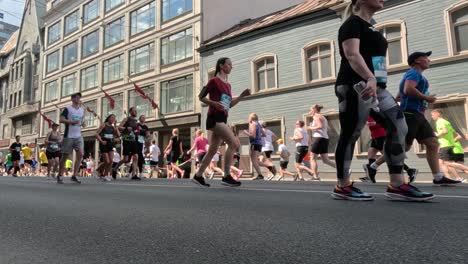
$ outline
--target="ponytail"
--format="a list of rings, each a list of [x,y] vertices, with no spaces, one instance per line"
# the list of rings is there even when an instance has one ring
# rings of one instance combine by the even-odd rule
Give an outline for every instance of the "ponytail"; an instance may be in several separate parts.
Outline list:
[[[216,65],[216,68],[214,76],[215,78],[221,71],[221,66],[219,65],[224,65],[229,58],[225,57],[221,57],[223,58],[219,58]]]
[[[347,5],[344,11],[342,16],[343,20],[343,22],[347,20],[350,17],[355,14],[356,10],[356,4],[357,0],[351,0]]]

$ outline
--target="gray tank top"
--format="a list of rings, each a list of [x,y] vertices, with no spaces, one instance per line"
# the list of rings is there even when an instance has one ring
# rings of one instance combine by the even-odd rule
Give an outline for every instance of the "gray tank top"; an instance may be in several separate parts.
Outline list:
[[[122,134],[122,139],[126,141],[136,141],[135,130],[139,129],[138,128],[138,121],[137,119],[130,116],[129,116],[124,127],[125,129]],[[128,127],[134,128],[133,129],[132,131],[128,131],[126,128]]]
[[[57,132],[57,134],[51,133],[49,136],[48,140],[49,142],[47,146],[47,151],[52,152],[56,152],[60,150],[59,142],[60,136]]]

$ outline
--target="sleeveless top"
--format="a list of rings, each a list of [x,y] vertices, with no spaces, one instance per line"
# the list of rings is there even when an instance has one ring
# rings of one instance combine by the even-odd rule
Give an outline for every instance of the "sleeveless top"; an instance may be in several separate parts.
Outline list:
[[[259,123],[258,122],[254,122],[255,126],[255,137],[252,138],[251,136],[250,140],[250,144],[260,145],[264,145],[262,143],[262,138],[261,133],[262,129]]]
[[[313,131],[313,133],[312,137],[317,138],[324,138],[328,139],[329,138],[328,133],[328,123],[327,119],[322,116],[321,115],[322,124],[322,128],[317,129]],[[315,120],[313,120],[312,125],[313,126],[317,125],[316,124]]]
[[[307,146],[308,146],[309,135],[308,134],[307,130],[304,128],[298,128],[303,137],[301,141],[296,143],[296,147]]]
[[[56,134],[50,133],[48,140],[49,142],[46,150],[49,152],[56,152],[60,150],[59,141],[60,137],[59,133]]]
[[[106,124],[104,128],[101,130],[100,137],[105,141],[112,141],[114,138],[114,128],[115,127],[109,126]]]
[[[138,128],[138,123],[137,119],[130,116],[129,116],[124,126],[125,129],[124,130],[122,134],[122,139],[126,141],[136,141],[136,137],[135,133],[137,132]],[[133,128],[133,130],[128,132],[127,127],[129,127]]]

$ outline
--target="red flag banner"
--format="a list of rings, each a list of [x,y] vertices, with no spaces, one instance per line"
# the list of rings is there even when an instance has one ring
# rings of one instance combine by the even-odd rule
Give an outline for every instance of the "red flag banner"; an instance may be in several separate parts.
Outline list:
[[[149,99],[149,98],[143,90],[134,82],[133,84],[134,84],[135,91],[139,94],[140,94],[141,97],[145,99]]]
[[[41,112],[39,112],[39,113],[48,124],[48,125],[50,129],[51,127],[54,122],[49,118]]]
[[[114,109],[115,105],[115,101],[112,96],[111,96],[103,90],[102,91],[107,99],[109,100],[109,104],[111,109]]]
[[[153,99],[149,98],[150,101],[153,109],[159,108],[158,107],[158,105]]]

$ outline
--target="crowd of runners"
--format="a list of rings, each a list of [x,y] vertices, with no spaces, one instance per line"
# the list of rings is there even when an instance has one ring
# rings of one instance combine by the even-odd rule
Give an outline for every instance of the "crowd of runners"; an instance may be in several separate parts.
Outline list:
[[[339,116],[341,129],[333,162],[328,156],[329,148],[328,121],[321,113],[323,106],[315,103],[309,110],[313,120],[309,125],[301,120],[296,120],[293,136],[288,138],[280,138],[272,132],[256,113],[251,113],[248,117],[249,128],[241,132],[228,125],[228,114],[243,98],[250,95],[248,88],[238,96],[233,96],[228,77],[233,67],[230,58],[221,58],[217,61],[215,74],[201,90],[199,100],[208,106],[206,121],[206,132],[197,130],[192,148],[185,152],[179,131],[174,129],[168,145],[161,150],[157,144],[157,133],[151,133],[145,122],[145,115],[138,116],[136,107],[131,107],[126,118],[119,122],[113,114],[108,115],[96,132],[96,138],[99,142],[99,161],[96,167],[91,157],[84,158],[84,147],[81,130],[85,125],[84,119],[85,111],[81,103],[81,93],[71,95],[72,104],[66,107],[60,115],[60,122],[66,126],[63,134],[58,130],[59,125],[54,123],[45,139],[45,147],[41,150],[38,163],[29,144],[22,144],[19,135],[11,146],[7,155],[0,157],[6,173],[13,176],[42,174],[54,179],[62,185],[64,175],[70,175],[72,182],[81,183],[77,176],[88,176],[94,173],[102,181],[111,181],[119,175],[128,177],[132,180],[141,180],[144,167],[149,167],[148,177],[189,178],[199,186],[210,187],[206,180],[221,174],[221,184],[233,187],[240,186],[244,172],[240,167],[240,142],[238,132],[250,139],[250,160],[254,171],[253,180],[281,180],[288,176],[295,180],[304,180],[303,173],[309,174],[312,180],[320,180],[317,162],[319,156],[323,163],[336,169],[337,183],[332,192],[333,198],[351,200],[372,200],[373,196],[360,190],[350,179],[352,159],[356,142],[367,124],[372,140],[368,152],[368,163],[362,165],[366,174],[361,180],[375,183],[379,166],[387,162],[389,174],[389,183],[385,194],[389,199],[419,201],[425,201],[434,198],[433,194],[424,192],[412,185],[419,171],[405,163],[406,154],[415,139],[425,147],[427,161],[433,176],[433,183],[439,185],[452,185],[467,181],[462,177],[468,174],[468,168],[464,163],[464,150],[460,141],[468,135],[462,132],[464,128],[454,127],[439,108],[431,111],[431,116],[435,123],[435,131],[423,113],[438,99],[429,92],[429,83],[422,73],[430,67],[431,52],[414,52],[406,59],[410,68],[402,77],[397,95],[392,95],[387,89],[386,58],[388,43],[381,33],[371,25],[373,14],[384,6],[382,0],[352,0],[346,11],[348,17],[338,31],[339,50],[342,60],[335,87],[339,105]],[[226,144],[222,169],[218,167],[221,144]],[[273,162],[272,153],[279,156],[279,170]],[[287,149],[286,140],[295,145],[295,150]],[[294,166],[288,166],[293,152]],[[194,161],[196,171],[192,176],[191,169]],[[117,145],[121,145],[122,152],[116,151]],[[279,146],[275,150],[274,141]]]

